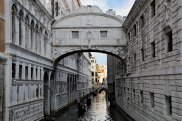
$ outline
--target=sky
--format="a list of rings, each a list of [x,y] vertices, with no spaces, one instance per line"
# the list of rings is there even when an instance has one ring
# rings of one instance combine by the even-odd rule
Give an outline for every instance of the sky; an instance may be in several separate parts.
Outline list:
[[[131,8],[135,1],[136,0],[81,0],[81,4],[84,5],[96,5],[100,7],[103,11],[104,12],[108,10],[109,9],[114,9],[112,10],[116,11],[116,15],[127,16]],[[107,64],[107,56],[106,54],[98,53],[92,53],[93,56],[96,57],[96,60],[99,65],[103,65]]]
[[[108,9],[112,9],[117,12],[115,13],[118,15],[124,16],[128,16],[127,15],[129,12],[131,8],[135,1],[136,0],[81,0],[81,4],[84,5],[96,5],[100,7],[104,12],[108,10]]]

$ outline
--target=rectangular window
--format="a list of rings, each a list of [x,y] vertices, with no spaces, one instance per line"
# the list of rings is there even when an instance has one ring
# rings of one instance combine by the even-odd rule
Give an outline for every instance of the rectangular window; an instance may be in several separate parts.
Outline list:
[[[166,32],[167,44],[167,51],[169,52],[173,51],[173,38],[172,31],[171,31],[167,33]]]
[[[151,9],[151,17],[154,17],[156,13],[155,12],[155,0],[153,0],[150,5]]]
[[[92,76],[94,76],[94,72],[92,72]]]
[[[39,86],[37,86],[36,91],[36,97],[39,97]]]
[[[137,34],[137,29],[136,25],[133,26],[134,36],[138,35]]]
[[[22,65],[19,65],[19,79],[22,79]]]
[[[137,53],[134,53],[134,63],[135,67],[137,63],[136,54]]]
[[[165,96],[166,110],[167,115],[172,115],[172,101],[171,96]]]
[[[36,78],[38,78],[38,68],[36,68]]]
[[[33,67],[31,67],[31,79],[33,79],[33,75],[34,71],[33,72]]]
[[[16,70],[16,64],[14,63],[12,63],[12,78],[14,79],[15,78]]]
[[[151,43],[151,52],[153,59],[156,55],[155,54],[155,41]]]
[[[56,16],[60,15],[59,14],[59,6],[57,1],[55,4],[55,6]]]
[[[25,79],[28,79],[28,66],[25,66]]]
[[[142,100],[144,100],[143,91],[141,89],[140,94],[140,99],[141,97],[140,101],[141,103],[145,102]]]
[[[72,38],[79,38],[79,31],[72,31]]]
[[[140,18],[141,23],[141,27],[142,29],[145,25],[145,19],[143,14]]]
[[[130,43],[130,31],[128,34],[128,39]]]
[[[145,61],[144,53],[144,49],[142,47],[141,51],[141,55],[142,61]]]
[[[107,31],[100,31],[100,38],[107,38]]]
[[[151,108],[154,108],[154,93],[150,93],[150,96]]]
[[[133,89],[133,102],[135,102],[135,89]]]

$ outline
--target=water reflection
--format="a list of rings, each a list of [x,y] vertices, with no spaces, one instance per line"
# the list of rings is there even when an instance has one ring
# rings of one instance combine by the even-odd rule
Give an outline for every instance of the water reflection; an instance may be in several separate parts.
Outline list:
[[[91,106],[87,108],[87,110],[83,116],[79,117],[78,114],[77,106],[75,106],[71,107],[68,111],[64,112],[56,121],[127,121],[127,119],[120,114],[121,113],[117,111],[119,110],[113,109],[112,110],[109,108],[108,107],[106,99],[106,94],[104,90],[103,92],[102,92],[96,96],[97,97],[92,98],[92,102]]]

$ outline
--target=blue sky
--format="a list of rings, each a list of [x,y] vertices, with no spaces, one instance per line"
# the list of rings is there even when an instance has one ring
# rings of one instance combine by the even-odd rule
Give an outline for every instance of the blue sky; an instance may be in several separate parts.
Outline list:
[[[84,5],[96,5],[100,7],[104,12],[109,9],[111,9],[115,10],[117,15],[126,16],[127,16],[127,15],[129,12],[132,6],[135,1],[136,0],[81,0],[81,4]]]
[[[107,55],[106,54],[98,53],[94,53],[96,52],[92,53],[94,52],[90,53],[92,54],[92,56],[96,57],[96,60],[97,64],[102,65],[108,64],[107,63]]]
[[[112,10],[116,11],[116,15],[127,16],[127,15],[129,12],[135,0],[81,0],[81,4],[84,5],[96,5],[100,7],[103,11],[104,12],[108,10],[109,9],[114,9]],[[103,65],[107,64],[107,56],[106,54],[98,53],[92,53],[93,56],[96,57],[96,60],[99,65]]]

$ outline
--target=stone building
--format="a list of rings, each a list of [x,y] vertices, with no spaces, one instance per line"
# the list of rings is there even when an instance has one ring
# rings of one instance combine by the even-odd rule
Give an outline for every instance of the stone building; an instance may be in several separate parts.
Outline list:
[[[96,66],[97,68],[96,58],[92,56],[91,59],[91,64],[92,78],[92,84],[98,84],[98,75],[97,70]]]
[[[52,59],[52,36],[51,25],[55,18],[50,14],[45,0],[7,0],[3,1],[1,0],[0,5],[0,28],[0,32],[1,44],[5,43],[5,45],[1,45],[0,51],[3,52],[0,56],[3,59],[5,52],[5,59],[4,66],[0,64],[0,68],[6,68],[1,70],[5,72],[0,72],[0,83],[3,81],[3,75],[5,80],[4,83],[5,87],[4,92],[5,101],[4,99],[4,111],[3,113],[5,121],[11,121],[24,120],[28,121],[39,120],[43,119],[45,115],[49,115],[55,112],[73,102],[78,96],[82,96],[88,94],[91,89],[91,84],[90,57],[90,53],[80,53],[70,56],[64,58],[54,66],[54,59]],[[74,0],[75,8],[81,3],[77,0]],[[69,5],[72,3],[65,2]],[[5,13],[4,17],[1,13]],[[4,86],[0,84],[0,88]],[[1,102],[0,107],[3,107]],[[5,37],[2,36],[4,32]],[[2,10],[7,12],[2,12]],[[4,7],[1,5],[5,5]],[[5,10],[1,9],[4,8]]]
[[[181,36],[182,30],[181,26],[182,22],[181,18],[182,18],[182,0],[136,0],[128,16],[123,24],[123,28],[128,37],[127,38],[127,54],[126,65],[122,62],[114,63],[118,66],[121,66],[116,75],[115,86],[116,102],[121,108],[123,110],[136,121],[176,121],[181,121],[182,119],[181,110],[182,112],[181,101],[182,90],[181,92],[182,81],[181,83],[182,78],[181,51],[181,42],[182,44]],[[127,65],[127,71],[125,69]]]

